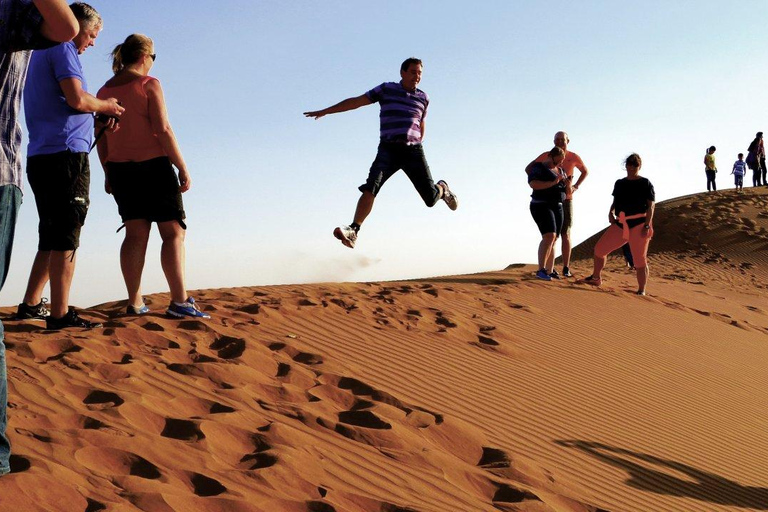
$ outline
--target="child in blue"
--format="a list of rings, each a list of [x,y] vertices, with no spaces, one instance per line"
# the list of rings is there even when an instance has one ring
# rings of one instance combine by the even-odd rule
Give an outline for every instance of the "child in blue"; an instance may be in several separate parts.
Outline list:
[[[735,178],[735,184],[737,191],[743,192],[743,178],[746,172],[747,166],[746,162],[744,161],[744,157],[743,153],[738,153],[738,160],[734,164],[732,172]]]

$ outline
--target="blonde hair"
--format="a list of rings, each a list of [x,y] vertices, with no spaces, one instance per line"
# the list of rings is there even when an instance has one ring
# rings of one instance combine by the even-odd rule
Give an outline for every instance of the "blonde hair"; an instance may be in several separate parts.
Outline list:
[[[130,34],[122,44],[118,44],[111,53],[112,57],[112,69],[115,74],[119,73],[127,65],[136,63],[139,59],[145,55],[151,55],[153,48],[153,42],[149,37],[142,34]]]

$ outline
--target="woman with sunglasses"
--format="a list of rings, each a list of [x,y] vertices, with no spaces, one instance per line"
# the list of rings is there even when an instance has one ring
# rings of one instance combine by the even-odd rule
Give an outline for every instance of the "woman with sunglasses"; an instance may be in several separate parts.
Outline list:
[[[162,239],[161,264],[170,288],[171,301],[166,313],[170,316],[181,318],[189,317],[210,318],[207,314],[200,311],[193,298],[188,296],[185,285],[184,259],[185,217],[181,195],[191,187],[191,179],[179,147],[169,122],[162,89],[158,80],[148,75],[156,58],[153,41],[148,37],[140,34],[132,34],[112,51],[114,76],[99,90],[97,97],[116,97],[125,109],[116,130],[108,132],[97,142],[99,157],[106,174],[105,191],[114,197],[127,232],[120,253],[121,267],[128,293],[127,313],[137,315],[149,312],[142,298],[140,284],[152,222],[156,222]],[[97,124],[97,134],[104,125]],[[174,168],[178,169],[178,179]]]

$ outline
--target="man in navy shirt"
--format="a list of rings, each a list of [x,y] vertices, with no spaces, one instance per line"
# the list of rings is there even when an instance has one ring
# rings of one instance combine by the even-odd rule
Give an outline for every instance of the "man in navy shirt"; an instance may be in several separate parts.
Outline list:
[[[17,121],[20,105],[22,88],[25,80],[31,50],[70,40],[76,35],[78,28],[77,21],[64,0],[0,0],[0,96],[3,100],[0,104],[0,142],[2,146],[0,153],[0,290],[4,284],[8,270],[12,248],[17,214],[21,203],[21,165],[20,161],[21,131]],[[7,423],[7,383],[3,326],[0,321],[0,476],[9,473],[10,444],[5,434]]]
[[[44,317],[49,330],[70,327],[93,327],[97,325],[79,318],[77,312],[68,305],[69,292],[75,268],[75,252],[79,245],[80,230],[84,223],[89,203],[89,166],[88,155],[92,140],[93,112],[118,117],[124,110],[115,98],[99,99],[87,92],[87,86],[79,56],[93,45],[102,27],[102,21],[97,11],[87,3],[75,2],[70,7],[79,23],[80,30],[73,40],[34,53],[31,59],[24,94],[25,113],[30,139],[28,147],[27,173],[29,182],[35,196],[40,220],[38,252],[34,261],[24,301],[19,307],[17,316],[21,318]],[[46,283],[50,278],[51,310],[48,316],[43,305],[41,295]]]
[[[340,226],[334,229],[334,236],[349,248],[354,248],[360,226],[371,212],[376,195],[387,180],[399,170],[403,169],[427,206],[432,207],[442,198],[452,210],[457,210],[458,199],[450,190],[446,182],[441,180],[434,184],[423,150],[422,143],[425,133],[425,121],[429,99],[426,93],[417,88],[421,79],[423,66],[420,59],[410,58],[401,63],[401,82],[385,82],[360,96],[347,99],[326,109],[303,113],[308,117],[318,119],[328,114],[344,112],[377,102],[380,104],[380,142],[376,158],[371,167],[366,183],[358,187],[362,194],[358,202],[353,221],[349,226]]]

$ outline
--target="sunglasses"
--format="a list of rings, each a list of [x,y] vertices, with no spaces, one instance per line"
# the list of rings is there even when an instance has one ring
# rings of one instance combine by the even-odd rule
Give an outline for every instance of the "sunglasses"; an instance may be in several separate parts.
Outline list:
[[[154,54],[149,54],[149,55],[151,58],[153,62],[157,59],[156,58],[157,55],[153,53]]]

